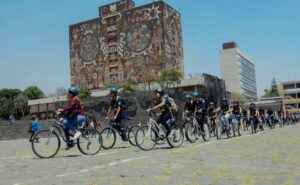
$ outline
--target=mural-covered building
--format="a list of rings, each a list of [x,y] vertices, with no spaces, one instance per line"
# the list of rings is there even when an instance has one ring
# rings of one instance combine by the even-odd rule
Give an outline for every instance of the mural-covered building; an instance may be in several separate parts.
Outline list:
[[[137,7],[135,7],[135,3],[131,0],[122,0],[106,5],[99,7],[99,17],[91,20],[76,24],[70,26],[70,56],[71,78],[71,84],[77,86],[84,86],[90,89],[98,89],[104,86],[106,83],[122,81],[130,77],[134,78],[139,82],[144,82],[145,74],[158,75],[162,69],[171,68],[178,68],[183,74],[183,53],[181,23],[181,14],[162,1],[160,1]]]

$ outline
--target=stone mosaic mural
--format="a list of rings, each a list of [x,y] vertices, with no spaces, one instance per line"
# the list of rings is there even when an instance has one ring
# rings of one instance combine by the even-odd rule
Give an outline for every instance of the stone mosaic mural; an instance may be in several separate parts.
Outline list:
[[[182,41],[181,20],[180,13],[175,10],[162,1],[152,3],[134,8],[134,2],[130,0],[123,0],[107,5],[101,6],[98,11],[101,17],[84,22],[76,24],[70,26],[70,55],[71,77],[71,84],[77,86],[84,86],[90,89],[98,89],[102,87],[107,83],[115,81],[122,81],[130,77],[134,78],[139,82],[143,82],[144,78],[145,70],[154,75],[158,75],[162,69],[169,68],[177,68],[183,72],[183,52]]]

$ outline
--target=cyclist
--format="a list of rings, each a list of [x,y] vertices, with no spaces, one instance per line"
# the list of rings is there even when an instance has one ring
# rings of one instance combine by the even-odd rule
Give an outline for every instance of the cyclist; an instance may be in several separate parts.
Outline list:
[[[239,125],[240,125],[242,112],[242,109],[240,105],[239,101],[233,101],[233,105],[232,110],[233,108],[232,112],[234,116],[235,116],[237,120]]]
[[[187,94],[185,97],[184,108],[184,114],[190,115],[189,114],[193,113],[193,108],[192,99],[191,95]]]
[[[203,97],[202,99],[201,96],[199,92],[195,91],[193,94],[193,102],[192,104],[195,116],[196,119],[202,131],[204,130],[203,128],[203,124],[206,113],[205,101]]]
[[[146,110],[148,112],[154,111],[158,109],[160,109],[160,113],[162,113],[157,117],[156,122],[160,124],[161,123],[165,128],[167,132],[166,135],[168,138],[172,137],[171,128],[169,124],[168,125],[168,121],[172,119],[172,116],[170,108],[171,107],[171,103],[167,94],[165,95],[163,90],[159,90],[157,89],[154,91],[156,100],[157,100],[155,106]]]
[[[32,140],[35,133],[41,130],[42,128],[40,122],[38,121],[38,117],[35,115],[33,115],[31,120],[32,120],[30,124],[29,131],[31,134],[29,141],[31,142],[34,140]],[[38,136],[37,138],[36,136],[36,141],[34,142],[38,142],[39,140]]]
[[[84,111],[79,99],[78,94],[78,89],[75,87],[70,87],[68,90],[68,94],[67,96],[69,100],[69,105],[67,105],[64,109],[60,109],[57,111],[58,115],[63,114],[64,114],[65,118],[62,123],[65,125],[64,133],[65,132],[66,139],[67,145],[65,149],[67,150],[71,148],[73,146],[73,142],[81,136],[81,132],[76,129],[77,125],[84,122],[86,120]],[[70,137],[69,130],[73,131],[74,133],[73,141],[70,141]]]
[[[232,109],[228,102],[228,99],[227,98],[223,98],[221,104],[221,105],[217,110],[217,112],[221,112],[221,120],[223,120],[224,121],[226,125],[225,126],[228,130],[229,128],[229,122],[231,117]],[[226,131],[222,129],[222,132]]]
[[[248,126],[248,111],[246,107],[244,107],[242,111],[242,115],[243,119],[242,117],[242,123],[244,127],[244,128]]]
[[[127,117],[126,106],[125,100],[122,97],[118,96],[118,89],[114,87],[110,89],[110,94],[112,99],[108,111],[106,119],[108,120],[111,112],[113,109],[114,113],[113,121],[119,125],[114,125],[114,126],[120,133],[121,137],[123,141],[128,141],[128,139],[126,133],[127,133],[126,129],[126,125],[125,121]]]
[[[259,110],[259,116],[263,124],[264,123],[265,125],[265,111],[263,107],[260,107]]]
[[[216,108],[214,104],[214,102],[210,102],[209,105],[208,110],[207,108],[208,123],[210,130],[212,129],[213,124],[216,124],[216,121],[215,120],[217,116],[216,115]]]
[[[208,109],[207,110],[207,115],[212,118],[214,118],[216,114],[216,108],[214,104],[214,102],[210,102],[209,105]]]
[[[254,129],[256,130],[258,126],[258,118],[259,114],[257,110],[256,111],[256,107],[254,103],[252,102],[251,101],[248,113],[249,117],[253,119],[254,123]]]
[[[272,123],[273,126],[274,122],[274,118],[275,114],[273,110],[269,107],[267,111],[268,119],[268,124],[270,128]]]
[[[187,121],[187,118],[191,116],[192,114],[193,116],[193,110],[192,99],[191,95],[187,94],[186,96],[185,94],[184,108],[182,118],[183,116],[183,126],[184,128]]]

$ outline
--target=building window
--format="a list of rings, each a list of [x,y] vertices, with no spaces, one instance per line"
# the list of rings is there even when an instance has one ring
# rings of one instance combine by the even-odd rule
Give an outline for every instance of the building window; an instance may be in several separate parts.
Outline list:
[[[283,85],[283,89],[285,90],[290,89],[295,89],[295,84],[285,84],[287,85]]]

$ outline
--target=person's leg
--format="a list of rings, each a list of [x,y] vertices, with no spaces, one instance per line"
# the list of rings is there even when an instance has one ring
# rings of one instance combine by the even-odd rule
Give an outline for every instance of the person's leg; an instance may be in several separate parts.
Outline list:
[[[166,135],[169,136],[170,132],[171,134],[171,129],[169,125],[167,123],[168,120],[172,118],[170,114],[171,113],[165,112],[167,113],[162,114],[161,124],[164,126],[167,131]]]
[[[226,114],[225,117],[226,128],[230,129],[229,128],[230,124],[229,126],[229,120],[231,117],[231,115],[230,114]]]
[[[76,122],[76,120],[69,120],[65,119],[64,118],[63,123],[65,126],[64,131],[66,138],[67,145],[68,144],[72,143],[70,141],[70,136],[69,131],[73,131],[75,134],[76,130],[74,126]]]
[[[127,141],[128,139],[126,133],[127,133],[126,128],[126,120],[125,119],[121,119],[120,122],[120,126],[121,136],[123,141]]]

